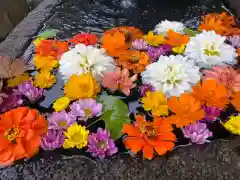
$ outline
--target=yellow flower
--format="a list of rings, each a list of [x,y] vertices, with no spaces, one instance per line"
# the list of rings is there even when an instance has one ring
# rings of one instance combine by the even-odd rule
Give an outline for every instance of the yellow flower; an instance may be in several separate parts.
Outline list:
[[[86,146],[88,142],[88,137],[89,131],[84,127],[80,125],[76,124],[72,124],[67,130],[64,134],[66,137],[65,141],[64,142],[63,146],[65,149],[69,148],[73,148],[75,147],[79,149],[80,149]]]
[[[88,73],[86,74],[81,74],[80,76],[76,75],[75,74],[71,76],[67,82],[64,87],[64,93],[66,97],[68,97],[73,100],[77,99],[86,98],[91,98],[96,97],[97,93],[99,93],[100,89],[99,86],[96,81],[91,74],[92,73]]]
[[[61,111],[67,108],[70,102],[70,99],[67,97],[61,97],[59,98],[54,102],[53,107],[55,110],[57,112]]]
[[[174,53],[179,54],[183,54],[184,51],[186,46],[183,44],[181,46],[173,47],[172,50]]]
[[[235,134],[240,135],[240,116],[231,116],[229,120],[226,122],[221,124],[224,126],[225,130],[226,129],[232,133],[233,134]]]
[[[30,78],[28,74],[24,74],[20,75],[8,80],[8,87],[16,87],[20,84],[24,83],[26,81],[30,79],[28,78]]]
[[[44,40],[44,38],[38,38],[36,39],[35,39],[33,43],[35,46],[36,47],[40,44],[41,40]]]
[[[47,71],[41,71],[39,72],[35,75],[34,84],[35,87],[45,88],[49,88],[53,86],[56,82],[56,77],[49,72]]]
[[[147,92],[145,97],[142,98],[141,101],[143,104],[143,106],[146,111],[150,111],[151,110],[153,115],[156,116],[161,116],[159,115],[167,116],[168,114],[168,106],[167,99],[161,91],[156,91],[158,92]]]
[[[34,60],[34,64],[36,68],[37,69],[41,69],[45,71],[51,71],[52,69],[57,67],[58,66],[58,62],[54,57],[50,56],[45,56],[35,55]]]
[[[144,35],[143,38],[147,43],[153,46],[157,46],[164,43],[165,42],[165,38],[164,35],[154,35],[152,31],[149,31],[148,35]]]

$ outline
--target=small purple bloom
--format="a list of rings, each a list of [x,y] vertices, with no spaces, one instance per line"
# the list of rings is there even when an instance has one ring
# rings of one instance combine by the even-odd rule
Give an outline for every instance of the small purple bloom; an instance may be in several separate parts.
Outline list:
[[[4,112],[11,109],[15,107],[17,107],[23,104],[24,101],[23,100],[21,96],[22,95],[15,91],[8,91],[4,93],[8,96],[4,96],[0,105],[0,112]]]
[[[197,122],[196,124],[192,124],[184,128],[183,127],[183,132],[185,137],[190,139],[192,143],[200,144],[204,144],[207,138],[211,137],[212,136],[212,132],[208,130],[206,125],[205,123],[201,123]]]
[[[143,39],[139,39],[135,40],[132,44],[132,48],[136,49],[137,50],[147,50],[149,46],[148,45]]]
[[[40,144],[41,148],[45,150],[51,150],[51,151],[61,147],[63,145],[65,138],[63,131],[64,130],[50,130],[43,136],[42,136]]]
[[[155,62],[161,55],[165,55],[170,52],[171,52],[172,48],[170,45],[164,44],[164,45],[159,46],[161,47],[149,47],[148,50],[148,54],[152,60],[152,62]]]
[[[203,107],[202,107],[205,112],[205,115],[204,120],[209,121],[216,121],[217,117],[220,116],[221,111],[222,110],[215,107],[208,107],[204,105]]]
[[[235,36],[231,36],[227,38],[228,40],[228,42],[229,40],[232,45],[233,46],[237,48],[240,48],[240,36],[234,35]]]
[[[88,149],[87,151],[91,153],[93,157],[98,157],[101,159],[105,158],[106,155],[112,155],[116,153],[117,153],[118,150],[114,143],[115,142],[111,139],[110,138],[110,133],[106,130],[101,129],[103,128],[98,128],[97,131],[97,133],[91,133],[88,137]]]
[[[33,103],[38,100],[43,96],[44,89],[34,87],[32,81],[27,81],[22,84],[19,84],[18,87],[18,92],[23,95],[27,97],[31,103]]]
[[[77,117],[79,117],[79,120],[85,120],[85,122],[88,118],[97,117],[95,116],[100,116],[102,112],[102,104],[98,103],[97,102],[95,99],[87,98],[89,99],[82,99],[75,102],[70,106],[71,111],[70,112],[71,115]]]
[[[139,86],[139,90],[141,97],[145,96],[146,92],[151,91],[151,92],[154,91],[154,87],[150,84],[143,84]]]
[[[65,130],[71,125],[75,123],[76,123],[76,117],[72,116],[64,111],[60,111],[62,112],[54,112],[48,119],[49,124],[48,125],[48,129],[61,130]]]

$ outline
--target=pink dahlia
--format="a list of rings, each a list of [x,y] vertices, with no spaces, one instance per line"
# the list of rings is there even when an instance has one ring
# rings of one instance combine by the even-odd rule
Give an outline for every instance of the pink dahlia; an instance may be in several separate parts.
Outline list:
[[[129,78],[130,74],[128,69],[125,69],[121,70],[120,68],[116,68],[118,69],[114,72],[108,72],[104,74],[104,76],[102,80],[102,86],[106,88],[108,88],[113,91],[119,90],[123,92],[124,94],[128,95],[130,94],[130,90],[136,86],[133,82],[137,80],[137,74]]]

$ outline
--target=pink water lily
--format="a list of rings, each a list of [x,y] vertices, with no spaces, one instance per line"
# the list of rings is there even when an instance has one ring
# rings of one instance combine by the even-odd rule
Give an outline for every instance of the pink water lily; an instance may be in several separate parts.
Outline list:
[[[124,94],[129,95],[132,88],[133,88],[137,85],[133,82],[137,80],[137,74],[129,78],[130,74],[128,69],[125,69],[121,70],[120,68],[116,68],[118,69],[114,72],[109,72],[105,73],[103,79],[102,78],[102,83],[103,87],[108,88],[113,91],[119,90],[123,92]]]

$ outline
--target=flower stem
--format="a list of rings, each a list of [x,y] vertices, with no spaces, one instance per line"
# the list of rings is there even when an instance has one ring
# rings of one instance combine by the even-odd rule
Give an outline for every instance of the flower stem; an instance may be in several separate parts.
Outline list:
[[[97,120],[93,122],[87,126],[85,127],[87,128],[100,121],[102,119],[97,119]]]

